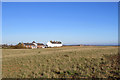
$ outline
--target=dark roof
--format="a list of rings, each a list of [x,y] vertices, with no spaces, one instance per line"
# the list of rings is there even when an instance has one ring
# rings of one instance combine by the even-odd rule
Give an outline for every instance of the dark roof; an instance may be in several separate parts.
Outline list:
[[[45,45],[42,43],[37,43],[37,45]]]
[[[32,43],[24,43],[24,45],[35,45]]]
[[[22,43],[25,45],[30,45],[35,46],[34,42],[35,43],[38,45],[45,45],[42,43],[37,43],[34,41],[31,43]]]
[[[63,42],[57,41],[49,41],[53,44],[61,44]]]
[[[34,40],[32,43],[36,43]]]

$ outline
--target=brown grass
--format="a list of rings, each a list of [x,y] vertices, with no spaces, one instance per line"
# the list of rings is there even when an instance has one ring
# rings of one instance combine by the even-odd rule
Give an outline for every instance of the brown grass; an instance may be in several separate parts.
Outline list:
[[[3,78],[41,78],[39,77],[46,78],[87,78],[92,77],[103,78],[114,77],[118,77],[120,76],[119,71],[120,73],[120,66],[117,62],[118,47],[110,46],[68,46],[70,47],[65,46],[65,47],[58,48],[54,48],[36,49],[3,49],[3,63],[2,68],[3,74]]]

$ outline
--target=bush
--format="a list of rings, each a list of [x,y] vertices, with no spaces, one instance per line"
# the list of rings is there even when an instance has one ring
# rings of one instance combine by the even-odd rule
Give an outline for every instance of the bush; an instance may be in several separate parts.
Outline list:
[[[2,45],[2,48],[5,49],[26,49],[26,47],[24,47],[23,43],[19,43],[16,45],[8,45],[6,44]]]
[[[24,47],[23,43],[19,43],[13,48],[18,49],[26,49],[26,47]]]

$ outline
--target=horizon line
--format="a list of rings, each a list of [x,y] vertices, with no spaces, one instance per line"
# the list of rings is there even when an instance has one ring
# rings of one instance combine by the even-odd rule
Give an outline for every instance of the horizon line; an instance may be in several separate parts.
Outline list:
[[[110,46],[115,45],[120,45],[119,43],[113,43],[101,44],[92,44],[88,43],[84,44],[80,43],[77,44],[73,43],[65,43],[62,45],[94,45],[98,46],[103,45],[101,46],[105,45],[109,45],[107,46],[112,45]],[[17,45],[18,43],[17,44],[13,44],[3,43],[1,44],[0,45],[8,44],[6,45]],[[22,42],[18,42],[20,43]],[[44,44],[44,43],[43,42],[43,44]],[[46,43],[45,42],[45,44],[46,44]]]

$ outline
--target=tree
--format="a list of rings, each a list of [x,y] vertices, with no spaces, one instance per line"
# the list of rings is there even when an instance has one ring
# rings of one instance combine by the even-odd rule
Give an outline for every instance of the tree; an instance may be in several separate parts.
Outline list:
[[[14,47],[17,49],[25,49],[26,47],[25,48],[23,43],[19,43]]]

